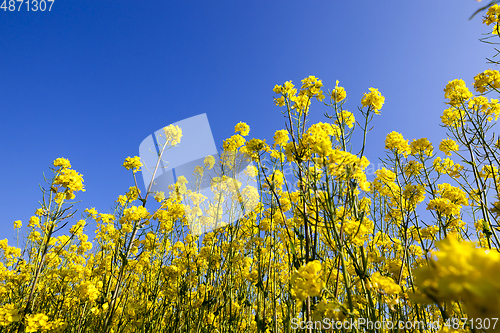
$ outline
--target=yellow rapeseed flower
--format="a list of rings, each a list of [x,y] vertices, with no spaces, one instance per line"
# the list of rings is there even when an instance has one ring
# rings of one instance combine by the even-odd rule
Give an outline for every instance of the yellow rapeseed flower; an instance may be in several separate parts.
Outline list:
[[[337,79],[335,89],[332,91],[331,96],[334,101],[338,103],[339,102],[340,102],[346,98],[346,92],[344,88],[338,86],[339,82]]]
[[[448,138],[449,139],[443,139],[440,144],[439,147],[440,150],[448,156],[451,156],[451,152],[455,152],[459,150],[459,147],[457,143],[452,139]]]
[[[142,166],[142,162],[140,161],[140,157],[136,156],[132,157],[127,157],[124,162],[123,165],[127,170],[131,170],[132,169],[134,173],[138,171],[140,171],[140,167]]]
[[[375,88],[369,88],[370,92],[368,93],[364,93],[364,95],[361,102],[362,102],[363,107],[371,107],[375,112],[375,114],[380,114],[380,110],[382,107],[385,101],[385,97],[381,95],[381,93]]]
[[[249,134],[250,128],[247,124],[243,122],[239,122],[235,127],[235,133],[238,134],[238,133],[243,136],[247,136]]]
[[[385,144],[385,148],[388,149],[392,150],[400,154],[404,155],[404,157],[406,157],[411,153],[411,149],[409,143],[408,145],[408,140],[404,140],[403,136],[400,133],[393,131],[386,136]]]

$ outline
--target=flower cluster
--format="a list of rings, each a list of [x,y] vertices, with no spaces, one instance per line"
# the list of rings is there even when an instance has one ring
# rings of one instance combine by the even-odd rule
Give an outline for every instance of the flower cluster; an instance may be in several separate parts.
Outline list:
[[[346,98],[346,92],[344,88],[338,86],[339,82],[337,79],[335,89],[332,91],[331,96],[333,100],[337,103],[341,102],[342,101]]]
[[[385,142],[385,148],[388,149],[393,150],[400,154],[404,155],[404,157],[407,157],[411,152],[412,151],[410,145],[408,144],[408,140],[404,140],[402,134],[393,131],[387,135]],[[428,149],[428,147],[425,148]]]
[[[441,197],[433,198],[429,203],[427,207],[428,210],[435,210],[445,215],[451,215],[455,216],[460,214],[461,207],[468,205],[468,200],[466,194],[460,189],[449,184],[443,183],[445,184],[439,184],[438,186]]]
[[[241,122],[235,126],[235,133],[243,136],[247,136],[248,135],[250,131],[250,128],[247,123]]]
[[[492,29],[492,34],[498,35],[499,33],[500,13],[500,8],[497,4],[492,5],[494,6],[489,7],[486,15],[483,20],[483,23],[489,26],[489,25],[494,24],[493,31]]]
[[[379,272],[375,272],[371,277],[371,283],[373,287],[373,288],[378,289],[385,293],[389,295],[393,295],[401,292],[401,287],[397,284],[394,281],[391,277],[382,276]]]
[[[456,80],[449,81],[444,90],[445,94],[445,98],[449,100],[447,103],[453,107],[460,107],[464,102],[473,97],[473,95],[466,86],[465,82],[460,79],[454,79]]]
[[[362,103],[363,107],[367,107],[372,108],[375,112],[376,114],[380,114],[380,110],[382,107],[385,101],[385,99],[378,90],[378,89],[373,88],[369,88],[370,92],[369,93],[365,93],[363,98],[362,99]]]
[[[437,243],[438,251],[433,252],[434,258],[431,265],[418,268],[415,272],[416,285],[420,292],[413,297],[418,301],[428,302],[432,300],[447,301],[463,301],[465,305],[470,318],[490,318],[500,312],[500,300],[498,296],[500,292],[500,285],[497,277],[500,272],[500,254],[496,251],[475,248],[472,243],[458,240],[453,235]]]
[[[54,192],[58,192],[58,188],[63,187],[63,193],[58,194],[63,194],[66,199],[75,199],[75,192],[81,191],[85,191],[83,183],[83,179],[82,175],[75,170],[61,167],[58,171],[57,175],[54,179],[52,188]],[[57,197],[56,201],[60,201]],[[65,165],[70,165],[69,163]]]
[[[140,157],[136,156],[132,157],[127,157],[124,162],[122,166],[126,168],[128,170],[133,170],[134,173],[141,170],[139,169],[142,167],[142,163],[140,159]]]
[[[181,140],[182,136],[182,130],[179,126],[169,125],[163,129],[166,141],[166,145],[174,146],[179,144]]]
[[[320,261],[313,261],[308,263],[304,266],[300,267],[298,271],[293,274],[291,278],[292,290],[292,295],[303,302],[308,296],[319,296],[322,290],[323,284],[321,277],[321,271],[322,267]]]
[[[451,156],[451,152],[455,152],[459,150],[459,147],[457,143],[452,139],[448,139],[443,139],[440,144],[439,146],[439,150],[443,152],[445,155],[450,156]]]
[[[474,78],[474,87],[476,91],[480,93],[484,93],[492,89],[496,89],[500,88],[500,71],[490,69],[478,74]]]

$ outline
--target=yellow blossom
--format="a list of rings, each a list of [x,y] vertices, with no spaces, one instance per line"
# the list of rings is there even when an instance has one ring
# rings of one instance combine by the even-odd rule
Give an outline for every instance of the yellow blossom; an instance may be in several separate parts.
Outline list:
[[[324,284],[321,278],[320,274],[322,267],[320,261],[311,261],[304,266],[300,267],[298,271],[293,274],[291,279],[292,289],[292,295],[301,301],[305,300],[309,296],[319,296],[322,290]]]
[[[500,254],[495,250],[487,250],[483,248],[475,248],[473,244],[469,242],[457,240],[456,236],[452,235],[437,243],[438,251],[433,251],[434,259],[430,265],[419,268],[414,271],[416,285],[419,289],[419,293],[427,298],[427,302],[431,302],[430,298],[439,302],[454,300],[460,300],[464,302],[468,315],[472,318],[492,318],[500,312],[500,285],[497,278],[500,273]],[[423,299],[416,294],[413,298],[417,300]]]
[[[235,127],[235,133],[239,134],[243,136],[247,136],[249,134],[250,128],[246,123],[242,122],[239,122]]]
[[[428,156],[432,156],[433,152],[433,148],[431,143],[429,142],[427,138],[422,138],[417,140],[415,139],[411,142],[410,147],[411,145],[411,154],[414,155],[420,155],[420,154]]]
[[[179,144],[181,140],[182,135],[182,130],[179,126],[175,126],[171,124],[171,125],[164,127],[163,129],[166,141],[165,144],[172,146],[175,146]]]
[[[140,167],[142,166],[142,162],[140,161],[140,157],[136,156],[134,157],[127,157],[124,162],[123,165],[127,170],[131,170],[132,169],[134,173],[138,171],[140,171]]]
[[[283,129],[284,130],[279,130],[275,132],[274,139],[274,143],[273,147],[280,146],[284,146],[289,140],[289,138],[288,131]]]
[[[400,154],[404,155],[406,158],[411,151],[410,145],[408,144],[408,140],[404,140],[402,134],[393,131],[387,135],[385,142],[385,148],[388,149],[393,150]]]
[[[346,92],[344,88],[338,86],[339,82],[337,79],[335,89],[332,91],[331,96],[334,101],[338,103],[339,102],[340,102],[346,98]]]
[[[451,152],[455,152],[459,150],[458,144],[453,140],[448,138],[449,139],[443,139],[440,144],[439,149],[448,156],[451,156]]]
[[[70,168],[71,168],[71,165],[69,160],[65,158],[56,158],[58,159],[54,160],[53,164],[55,167],[59,167],[63,169]]]
[[[210,155],[207,155],[204,160],[204,164],[208,169],[212,169],[215,163],[215,159],[214,156]]]
[[[361,102],[362,102],[363,107],[371,107],[375,112],[375,114],[380,114],[380,110],[382,107],[385,101],[385,99],[378,90],[378,89],[373,88],[369,88],[370,92],[368,93],[364,93],[364,97],[363,97]]]
[[[456,80],[449,81],[444,90],[445,94],[445,98],[449,99],[448,104],[455,107],[460,107],[464,102],[473,97],[473,95],[466,86],[464,81],[460,79],[454,79]]]

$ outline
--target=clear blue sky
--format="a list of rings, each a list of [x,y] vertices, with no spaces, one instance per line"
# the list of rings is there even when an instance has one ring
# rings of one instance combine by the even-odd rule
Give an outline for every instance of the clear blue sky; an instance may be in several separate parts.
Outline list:
[[[207,113],[217,147],[232,133],[236,122],[245,121],[251,126],[251,136],[271,140],[275,130],[284,128],[284,120],[279,108],[273,105],[273,86],[288,80],[298,84],[303,77],[314,75],[322,79],[326,88],[333,88],[337,79],[347,90],[347,108],[355,112],[363,93],[370,87],[377,87],[387,99],[381,115],[375,118],[367,147],[369,159],[373,162],[382,157],[385,135],[396,129],[408,139],[427,137],[437,146],[446,133],[438,124],[444,105],[443,88],[450,79],[463,78],[470,87],[474,75],[488,68],[485,57],[493,55],[493,50],[477,40],[487,31],[479,16],[469,22],[468,17],[481,5],[472,0],[358,1],[317,0],[311,1],[208,1],[204,0],[152,1],[68,1],[56,0],[50,12],[0,12],[0,169],[0,238],[13,239],[12,222],[20,218],[25,226],[37,208],[41,195],[38,186],[51,163],[57,157],[69,158],[74,168],[84,175],[87,192],[78,194],[80,212],[86,207],[95,207],[101,212],[109,212],[115,199],[132,185],[131,173],[120,166],[126,157],[137,155],[139,145],[145,137],[161,127],[201,113]],[[312,105],[311,120],[323,121],[324,106],[317,103]]]

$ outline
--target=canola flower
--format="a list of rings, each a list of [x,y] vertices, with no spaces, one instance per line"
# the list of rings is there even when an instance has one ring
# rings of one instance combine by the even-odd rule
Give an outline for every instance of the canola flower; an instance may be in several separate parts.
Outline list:
[[[405,158],[406,157],[411,153],[411,149],[409,143],[408,145],[408,140],[404,140],[403,136],[399,133],[395,132],[392,132],[387,135],[385,143],[385,147],[386,149],[395,150],[398,154],[402,154]]]
[[[376,114],[380,114],[380,110],[382,107],[385,101],[385,97],[381,95],[381,94],[378,90],[378,89],[373,88],[369,88],[370,92],[369,93],[365,93],[361,102],[362,102],[363,107],[367,107],[372,108],[375,112]]]
[[[342,101],[346,98],[346,92],[344,88],[338,86],[339,82],[337,79],[335,89],[332,91],[331,96],[333,100],[337,103],[341,102]]]
[[[457,239],[455,236],[451,235],[437,243],[438,250],[433,252],[433,260],[429,266],[423,266],[414,271],[418,293],[412,297],[422,302],[431,302],[435,300],[446,302],[459,301],[463,303],[470,318],[493,318],[500,310],[500,301],[498,297],[500,285],[497,278],[500,271],[500,255],[498,251],[475,247],[473,243]]]

